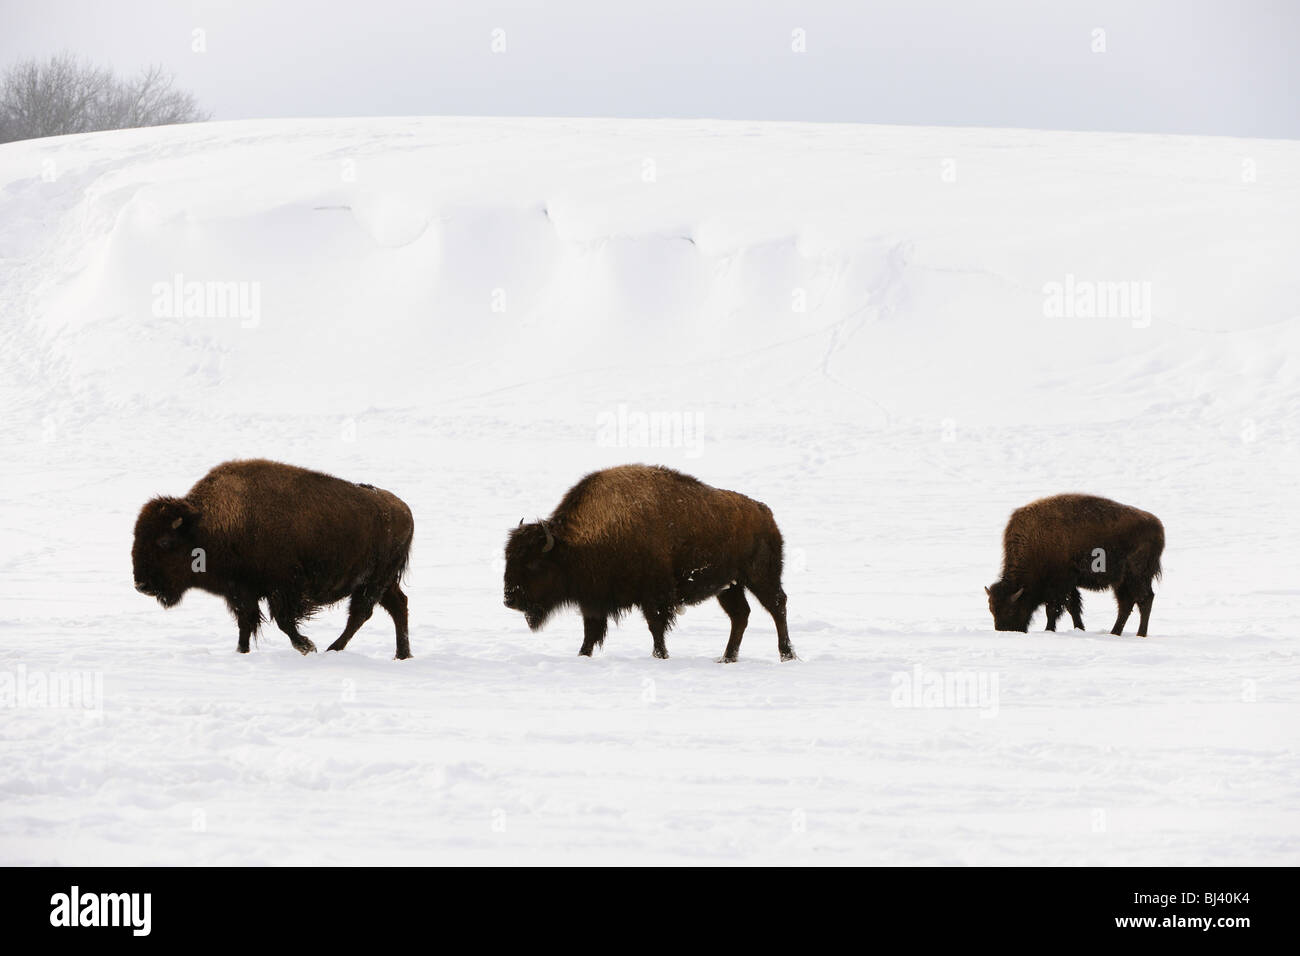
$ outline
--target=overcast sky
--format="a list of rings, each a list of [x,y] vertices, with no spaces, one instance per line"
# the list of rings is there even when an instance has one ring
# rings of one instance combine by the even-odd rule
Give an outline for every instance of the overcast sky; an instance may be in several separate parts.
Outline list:
[[[0,65],[65,49],[128,73],[148,63],[163,63],[219,119],[302,116],[418,114],[669,117],[997,126],[1300,138],[1300,0],[986,0],[655,0],[316,0],[0,0]],[[206,52],[192,51],[194,29],[205,30]],[[795,52],[795,30],[804,30],[806,52]]]

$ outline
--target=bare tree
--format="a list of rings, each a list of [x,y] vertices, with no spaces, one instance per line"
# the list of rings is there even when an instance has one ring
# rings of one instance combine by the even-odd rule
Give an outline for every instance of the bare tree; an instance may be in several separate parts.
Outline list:
[[[148,67],[133,78],[119,78],[109,69],[92,66],[66,52],[42,61],[26,60],[10,68],[0,79],[0,143],[46,136],[203,121],[210,115],[200,110],[192,94],[174,88],[174,76],[159,66]]]

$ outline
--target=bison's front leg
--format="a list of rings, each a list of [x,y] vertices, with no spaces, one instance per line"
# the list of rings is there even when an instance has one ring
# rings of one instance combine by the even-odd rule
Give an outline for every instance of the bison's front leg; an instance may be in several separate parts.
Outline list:
[[[250,639],[257,630],[260,624],[260,612],[257,596],[244,593],[240,593],[227,598],[228,606],[236,619],[239,630],[239,636],[237,648],[239,653],[248,654],[250,650]]]
[[[594,612],[583,612],[584,627],[584,641],[579,652],[580,656],[592,657],[595,647],[603,645],[606,636],[608,624],[607,616]]]
[[[1064,609],[1063,605],[1054,601],[1049,601],[1046,605],[1045,609],[1046,617],[1046,631],[1054,632],[1056,629],[1057,622]]]
[[[317,649],[313,642],[296,631],[296,623],[293,632],[286,631],[295,650],[304,655],[311,653],[315,653]]]
[[[316,648],[313,642],[300,633],[297,626],[298,618],[297,608],[294,603],[280,598],[273,597],[270,603],[271,615],[277,625],[289,638],[293,647],[303,655],[316,652]]]
[[[1081,598],[1079,590],[1076,587],[1071,589],[1071,593],[1067,599],[1067,609],[1071,617],[1073,627],[1078,630],[1085,630],[1081,614]]]
[[[644,607],[643,611],[653,639],[653,657],[660,659],[665,659],[669,657],[664,636],[671,623],[672,613],[669,609],[654,607]]]

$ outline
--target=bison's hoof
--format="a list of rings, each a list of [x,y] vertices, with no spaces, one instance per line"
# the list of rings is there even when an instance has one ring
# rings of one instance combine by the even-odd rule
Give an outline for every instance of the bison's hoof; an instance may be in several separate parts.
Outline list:
[[[396,654],[394,660],[405,660],[412,659],[413,655],[408,651],[408,652]]]
[[[303,639],[303,642],[293,644],[295,649],[305,656],[310,653],[316,653],[317,649],[313,642],[308,639]]]
[[[337,640],[330,644],[326,651],[333,651],[335,652],[344,650],[347,645]]]
[[[793,650],[788,650],[790,651],[781,652],[780,658],[781,662],[797,660],[797,657]]]
[[[737,662],[738,658],[734,656],[730,657],[724,655],[724,656],[717,659],[716,660],[717,663],[733,663]]]
[[[653,652],[653,657],[657,659],[668,659],[669,655],[666,650],[662,651],[657,650]]]

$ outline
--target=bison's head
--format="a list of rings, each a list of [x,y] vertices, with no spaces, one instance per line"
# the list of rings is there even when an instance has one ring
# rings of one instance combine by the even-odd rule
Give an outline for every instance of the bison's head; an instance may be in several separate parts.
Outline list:
[[[996,630],[1026,632],[1034,609],[1033,604],[1025,598],[1025,588],[1005,581],[999,581],[985,588],[990,610],[993,616]]]
[[[555,610],[568,601],[564,576],[559,563],[563,553],[563,545],[544,521],[526,525],[522,522],[511,532],[506,545],[504,581],[504,602],[506,607],[523,612],[529,628],[537,631]]]
[[[184,499],[162,497],[153,499],[143,507],[136,522],[132,552],[134,582],[136,590],[155,598],[166,608],[178,604],[192,581],[191,558],[198,512]]]

